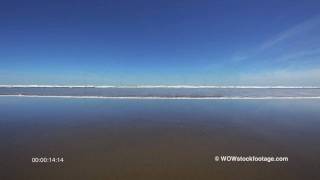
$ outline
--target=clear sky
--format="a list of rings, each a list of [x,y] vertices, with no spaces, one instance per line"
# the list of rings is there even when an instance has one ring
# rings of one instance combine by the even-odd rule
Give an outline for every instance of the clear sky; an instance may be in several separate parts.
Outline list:
[[[320,0],[276,0],[260,1],[256,0],[248,1],[243,0],[225,1],[203,0],[30,0],[2,0],[0,8],[0,84],[46,84],[79,85],[89,84],[96,85],[179,85],[183,84],[190,85],[310,85],[320,86]]]

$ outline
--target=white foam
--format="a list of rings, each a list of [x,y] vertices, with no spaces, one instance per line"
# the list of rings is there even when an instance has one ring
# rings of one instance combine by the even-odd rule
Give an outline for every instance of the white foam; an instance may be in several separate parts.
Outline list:
[[[125,97],[118,97],[94,96],[52,96],[48,95],[43,96],[39,95],[23,95],[19,94],[21,95],[0,95],[0,97],[27,97],[46,98],[62,98],[81,99],[195,99],[202,100],[200,99],[207,100],[229,100],[227,99],[233,100],[231,99],[237,100],[237,99],[241,100],[241,99],[246,100],[250,100],[250,99],[254,100],[256,99],[257,100],[262,99],[260,100],[266,99],[264,100],[271,99],[320,99],[320,96],[306,97],[277,97],[273,96],[259,97],[237,97],[239,96],[231,97],[160,97],[156,96],[152,97],[135,97],[137,96],[133,97],[127,96],[129,97],[123,96]]]

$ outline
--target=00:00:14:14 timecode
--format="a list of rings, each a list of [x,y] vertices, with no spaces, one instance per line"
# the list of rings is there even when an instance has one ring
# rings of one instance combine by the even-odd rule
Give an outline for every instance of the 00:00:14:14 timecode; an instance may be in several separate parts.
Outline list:
[[[33,157],[32,159],[32,163],[62,163],[64,162],[64,158],[62,157]]]

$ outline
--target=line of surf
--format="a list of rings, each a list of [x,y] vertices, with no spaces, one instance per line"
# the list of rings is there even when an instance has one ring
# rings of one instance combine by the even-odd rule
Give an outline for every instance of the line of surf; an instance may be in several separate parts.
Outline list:
[[[228,100],[229,99],[254,99],[281,99],[320,99],[320,96],[314,96],[310,97],[298,96],[296,97],[292,96],[288,97],[282,96],[283,97],[277,96],[255,97],[241,97],[237,96],[231,97],[170,97],[152,96],[148,97],[144,96],[133,96],[135,97],[129,96],[118,97],[106,96],[63,96],[37,95],[0,95],[0,97],[26,97],[45,98],[58,98],[77,99],[197,99],[202,100],[200,99],[206,100],[204,99],[211,100],[209,99],[215,100],[224,99]]]
[[[135,85],[125,86],[119,86],[105,85],[107,86],[101,85],[96,85],[98,86],[92,85],[0,85],[1,88],[191,88],[189,89],[196,88],[215,88],[220,89],[218,88],[224,89],[222,88],[231,89],[241,89],[245,88],[252,89],[320,89],[320,86],[224,86],[204,85],[139,85],[133,86]]]

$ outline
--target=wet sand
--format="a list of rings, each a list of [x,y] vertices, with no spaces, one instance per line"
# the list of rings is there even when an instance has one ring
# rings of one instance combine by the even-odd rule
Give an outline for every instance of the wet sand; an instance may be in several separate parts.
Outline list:
[[[145,180],[160,179],[176,180],[223,179],[319,179],[320,159],[320,100],[184,100],[175,100],[73,99],[15,97],[0,97],[0,136],[1,140],[0,151],[0,179],[133,179]],[[285,156],[289,157],[289,162],[214,162],[214,155],[265,156]],[[61,163],[31,163],[31,157],[63,157],[65,161]]]

